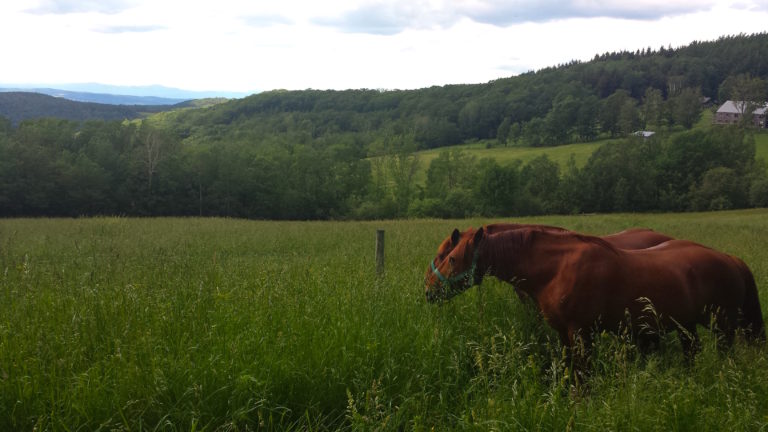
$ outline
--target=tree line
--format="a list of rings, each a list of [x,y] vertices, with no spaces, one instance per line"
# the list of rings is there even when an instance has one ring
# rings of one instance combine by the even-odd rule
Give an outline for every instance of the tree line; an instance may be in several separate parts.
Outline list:
[[[367,158],[352,136],[330,142],[308,137],[253,146],[237,143],[188,143],[149,122],[87,122],[82,124],[64,120],[47,119],[21,122],[16,128],[7,120],[0,122],[0,217],[110,215],[150,216],[219,216],[268,219],[360,219],[414,217],[516,216],[554,213],[711,210],[768,205],[768,180],[764,165],[755,161],[754,132],[732,126],[701,129],[648,139],[634,137],[610,142],[598,148],[582,168],[572,161],[563,168],[543,155],[525,164],[519,163],[501,164],[492,159],[478,159],[459,150],[445,150],[428,165],[425,184],[418,184],[414,177],[420,167],[413,134],[380,137],[376,142],[381,154]]]
[[[633,137],[604,144],[597,149],[583,167],[578,167],[572,159],[564,168],[543,155],[525,164],[518,162],[502,166],[492,159],[479,160],[460,151],[445,151],[430,164],[427,183],[422,199],[415,200],[411,208],[411,215],[441,217],[536,215],[559,213],[593,213],[667,211],[703,211],[768,206],[768,182],[764,162],[755,160],[754,136],[734,126],[709,130],[694,130],[666,137],[643,138]]]

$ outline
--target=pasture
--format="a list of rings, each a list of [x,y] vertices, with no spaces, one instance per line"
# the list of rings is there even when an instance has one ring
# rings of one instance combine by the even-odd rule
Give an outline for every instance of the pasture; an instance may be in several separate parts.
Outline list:
[[[574,143],[551,147],[532,147],[498,146],[494,140],[479,141],[472,143],[426,150],[415,153],[419,161],[419,168],[415,177],[417,183],[423,185],[426,181],[426,174],[430,164],[442,152],[449,150],[459,150],[478,159],[489,158],[496,160],[500,165],[509,164],[518,159],[523,165],[542,155],[546,155],[549,159],[559,164],[562,171],[566,168],[568,161],[573,157],[577,167],[583,167],[594,152],[601,146],[619,139],[604,139],[599,141],[584,143]],[[761,131],[754,134],[756,157],[764,165],[768,166],[768,132]],[[698,127],[711,127],[711,114],[707,114],[703,119]]]
[[[0,430],[670,430],[760,430],[768,427],[768,348],[738,342],[730,352],[719,353],[709,332],[701,328],[703,349],[691,367],[685,364],[676,336],[668,334],[658,352],[642,357],[630,342],[606,333],[597,339],[587,386],[575,389],[556,336],[529,306],[520,302],[511,287],[491,279],[439,307],[425,303],[423,277],[438,245],[452,230],[499,220],[345,222],[272,222],[217,219],[154,219],[94,218],[90,219],[0,219]],[[768,311],[768,209],[712,213],[587,215],[520,218],[516,222],[553,224],[599,236],[637,225],[698,242],[743,258],[755,274],[764,317]],[[374,243],[376,229],[386,229],[386,271],[380,278],[375,274]]]

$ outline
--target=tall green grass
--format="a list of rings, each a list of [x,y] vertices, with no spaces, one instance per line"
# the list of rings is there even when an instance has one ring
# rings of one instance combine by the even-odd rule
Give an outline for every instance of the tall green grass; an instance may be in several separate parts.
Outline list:
[[[660,352],[642,357],[622,338],[603,334],[594,350],[592,373],[586,386],[575,388],[556,337],[530,306],[520,301],[509,286],[491,279],[442,306],[427,305],[423,296],[423,276],[439,242],[453,230],[491,220],[359,222],[265,222],[219,219],[146,219],[0,219],[0,430],[493,430],[759,430],[768,424],[768,349],[739,343],[727,354],[718,353],[713,339],[703,328],[704,349],[691,367],[686,365],[674,336],[666,337]],[[765,313],[768,300],[768,210],[719,213],[551,217],[523,220],[559,225],[599,235],[633,226],[646,226],[680,237],[699,241],[743,258],[755,272]],[[386,229],[386,272],[375,275],[374,240],[377,228]]]

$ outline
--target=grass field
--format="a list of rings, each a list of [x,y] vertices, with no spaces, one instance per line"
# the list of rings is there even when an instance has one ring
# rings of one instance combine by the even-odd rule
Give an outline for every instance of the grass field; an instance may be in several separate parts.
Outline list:
[[[93,219],[0,219],[0,430],[516,430],[672,430],[679,431],[764,430],[768,425],[768,349],[739,343],[728,353],[718,353],[713,338],[702,328],[703,350],[690,368],[684,364],[675,336],[669,335],[658,353],[638,357],[633,346],[607,334],[598,339],[588,385],[575,391],[552,331],[505,285],[492,279],[440,307],[425,303],[422,278],[439,242],[455,227],[475,226],[491,220],[354,222],[266,222],[219,219]],[[763,314],[768,313],[768,209],[717,213],[588,215],[517,220],[553,224],[600,235],[640,225],[703,243],[743,258],[753,270],[760,290]],[[374,272],[374,237],[377,228],[386,229],[386,273],[380,278]]]
[[[525,163],[545,153],[552,160],[564,167],[573,154],[578,166],[583,166],[595,150],[608,140],[598,141],[599,142],[571,144],[553,147],[504,147],[494,146],[487,148],[485,142],[479,142],[451,147],[451,149],[459,149],[478,158],[493,158],[503,165],[517,159]],[[438,156],[446,148],[440,148],[417,153],[427,168],[430,162]]]

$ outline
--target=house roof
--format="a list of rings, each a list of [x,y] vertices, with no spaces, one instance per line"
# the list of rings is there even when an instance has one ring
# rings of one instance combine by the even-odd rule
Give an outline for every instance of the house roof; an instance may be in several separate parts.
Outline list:
[[[727,100],[716,112],[720,113],[741,114],[741,110],[737,107],[745,102],[739,101],[735,101]],[[764,105],[754,110],[753,114],[765,114],[768,109],[768,105]]]
[[[637,131],[632,134],[636,136],[641,136],[645,138],[648,138],[654,135],[655,133],[654,131],[650,131],[640,130],[642,131]]]

